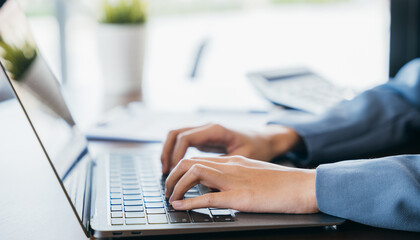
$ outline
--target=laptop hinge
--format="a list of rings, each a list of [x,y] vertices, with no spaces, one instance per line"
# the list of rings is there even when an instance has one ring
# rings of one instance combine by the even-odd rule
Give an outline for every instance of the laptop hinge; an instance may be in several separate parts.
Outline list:
[[[88,232],[87,233],[89,237],[93,234],[90,228],[91,211],[92,207],[92,202],[94,202],[94,195],[95,197],[94,190],[94,183],[93,185],[94,178],[94,174],[95,162],[91,159],[88,164],[87,169],[85,183],[85,190],[84,194],[85,198],[84,197],[83,212],[82,221],[83,225]]]

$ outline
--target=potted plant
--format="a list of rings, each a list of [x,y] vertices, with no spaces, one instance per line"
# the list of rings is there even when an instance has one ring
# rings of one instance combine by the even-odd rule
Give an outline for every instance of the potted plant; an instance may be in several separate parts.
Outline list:
[[[9,77],[12,81],[14,88],[18,94],[25,92],[30,94],[21,94],[21,96],[25,98],[20,100],[24,101],[34,103],[33,98],[36,98],[50,108],[54,112],[67,121],[70,125],[74,125],[72,118],[67,110],[64,100],[59,96],[51,95],[51,93],[56,92],[56,88],[60,87],[45,61],[37,51],[35,46],[29,38],[22,41],[5,41],[0,35],[0,60],[5,68]]]
[[[132,101],[138,101],[142,99],[142,79],[146,39],[146,18],[147,20],[146,5],[144,0],[100,0],[100,14],[97,34],[98,38],[98,49],[102,70],[105,89],[105,100],[106,108],[111,108],[115,106],[128,103]]]
[[[0,47],[1,51],[0,56],[2,59],[9,76],[16,81],[20,81],[24,75],[36,58],[37,54],[36,50],[32,45],[27,42],[24,43],[23,46],[19,47],[16,46],[7,42],[0,36]]]

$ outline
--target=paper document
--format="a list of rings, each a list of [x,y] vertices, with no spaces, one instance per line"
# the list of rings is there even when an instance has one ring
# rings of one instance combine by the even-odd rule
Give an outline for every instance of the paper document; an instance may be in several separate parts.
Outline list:
[[[195,113],[191,112],[156,112],[139,107],[133,108],[125,108],[121,107],[113,110],[106,115],[103,121],[92,127],[85,132],[89,140],[133,141],[140,142],[157,142],[164,141],[169,131],[178,128],[203,125],[209,123],[217,123],[233,129],[263,130],[269,118],[269,114],[259,113],[237,112],[199,112]]]

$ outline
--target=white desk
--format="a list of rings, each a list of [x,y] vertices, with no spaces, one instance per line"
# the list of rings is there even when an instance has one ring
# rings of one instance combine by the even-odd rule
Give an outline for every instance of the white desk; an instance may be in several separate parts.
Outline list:
[[[4,103],[0,104],[0,227],[0,240],[27,239],[86,239],[82,229],[77,220],[41,148],[20,107],[15,101],[14,106],[8,106],[7,111],[4,107]]]

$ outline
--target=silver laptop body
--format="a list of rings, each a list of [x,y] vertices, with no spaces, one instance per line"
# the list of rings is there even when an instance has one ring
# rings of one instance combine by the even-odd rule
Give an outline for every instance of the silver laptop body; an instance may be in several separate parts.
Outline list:
[[[11,88],[25,113],[54,172],[76,216],[87,236],[101,238],[214,232],[305,227],[339,225],[345,220],[320,213],[316,214],[291,215],[283,214],[258,214],[238,212],[230,209],[201,209],[180,213],[170,209],[162,195],[162,180],[159,155],[161,144],[142,144],[136,149],[115,149],[100,153],[93,157],[89,151],[86,138],[78,129],[62,96],[59,84],[42,57],[31,35],[24,15],[15,0],[7,0],[0,7],[0,59],[1,65],[0,80],[8,83],[6,87]],[[206,193],[208,189],[200,185],[190,190],[185,197],[191,197]]]

